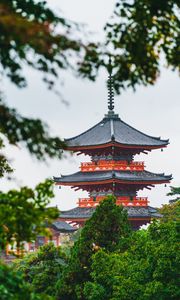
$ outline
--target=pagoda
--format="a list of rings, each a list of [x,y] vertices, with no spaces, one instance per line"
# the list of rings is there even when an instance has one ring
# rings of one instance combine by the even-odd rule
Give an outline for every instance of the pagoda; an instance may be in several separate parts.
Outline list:
[[[76,207],[67,211],[62,211],[59,219],[77,226],[83,226],[84,222],[91,216],[101,201],[108,195],[114,195],[116,198],[116,204],[124,206],[128,213],[128,218],[134,229],[138,229],[141,225],[146,224],[153,218],[161,217],[155,208],[149,206],[147,197],[138,197],[137,195],[139,190],[150,189],[157,184],[164,184],[169,183],[172,177],[171,175],[158,174],[147,171],[143,162],[134,161],[134,155],[142,153],[147,153],[155,149],[163,149],[168,145],[169,141],[147,135],[127,124],[120,119],[119,115],[114,112],[113,78],[110,71],[108,82],[108,112],[101,121],[89,129],[77,136],[65,140],[68,150],[78,154],[76,155],[84,154],[90,156],[91,161],[81,163],[80,170],[73,174],[54,178],[56,185],[65,186],[70,186],[76,190],[80,189],[89,193],[89,197],[79,199]]]

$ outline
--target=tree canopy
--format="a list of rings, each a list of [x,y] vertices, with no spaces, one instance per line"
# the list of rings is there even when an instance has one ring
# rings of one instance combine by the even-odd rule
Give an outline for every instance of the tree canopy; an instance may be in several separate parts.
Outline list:
[[[85,283],[84,290],[84,299],[91,300],[108,300],[110,299],[115,300],[119,299],[126,300],[140,300],[163,299],[161,300],[172,299],[177,300],[180,296],[179,281],[178,277],[180,264],[180,257],[178,249],[179,233],[179,225],[175,222],[161,223],[155,222],[145,231],[138,231],[132,235],[131,243],[125,252],[117,252],[109,253],[103,249],[97,252],[92,258],[91,275],[92,280]]]
[[[48,75],[58,77],[58,69],[65,69],[70,67],[70,52],[79,52],[83,45],[79,41],[72,38],[71,35],[73,30],[76,30],[76,25],[66,19],[55,14],[48,6],[46,1],[24,0],[0,0],[0,11],[1,15],[0,22],[0,29],[1,33],[0,44],[0,61],[4,75],[8,77],[15,84],[20,87],[26,86],[26,79],[22,71],[23,67],[27,65],[43,73],[44,75],[44,80],[49,83],[49,88],[53,84],[53,80],[48,80]],[[61,27],[57,30],[56,30],[57,26]]]
[[[28,283],[23,280],[23,277],[21,273],[6,265],[0,262],[0,283],[1,281],[0,288],[0,296],[1,300],[20,300],[24,299],[29,300],[54,300],[54,298],[45,294],[41,295],[34,292],[32,288]]]
[[[51,242],[39,248],[37,252],[29,254],[22,259],[17,260],[13,265],[13,266],[17,271],[22,273],[25,281],[28,282],[36,293],[46,294],[50,296],[55,296],[56,292],[56,285],[58,280],[60,280],[63,270],[67,262],[67,258],[66,256],[60,247],[55,247]]]
[[[18,253],[17,254],[21,256],[23,252],[23,242],[31,242],[35,240],[38,234],[48,234],[47,228],[48,222],[52,221],[58,217],[59,213],[58,209],[54,208],[47,208],[47,206],[50,202],[51,198],[54,197],[53,190],[53,183],[51,180],[47,180],[43,183],[38,184],[34,190],[26,187],[22,187],[19,191],[15,190],[11,190],[6,193],[1,192],[0,195],[0,248],[1,250],[6,248],[7,244],[12,245],[16,244]]]
[[[85,224],[82,230],[79,238],[77,242],[73,246],[68,264],[64,271],[62,277],[57,285],[58,299],[64,300],[66,299],[70,300],[83,299],[83,286],[86,281],[90,280],[91,265],[92,255],[101,249],[111,252],[115,251],[121,247],[123,248],[126,246],[128,239],[130,235],[130,227],[127,218],[127,212],[120,206],[116,206],[115,199],[110,196],[103,201],[96,209],[93,215]]]
[[[49,75],[58,77],[58,69],[63,69],[72,68],[78,71],[79,75],[83,74],[91,79],[95,79],[99,66],[107,66],[104,60],[104,56],[110,53],[108,46],[111,43],[112,53],[114,60],[114,65],[117,70],[115,74],[115,83],[116,91],[129,86],[135,87],[140,84],[152,84],[155,82],[160,70],[160,59],[163,52],[168,66],[178,70],[180,66],[179,47],[180,29],[179,10],[179,0],[164,0],[160,1],[150,0],[116,0],[115,7],[112,17],[105,25],[106,38],[105,42],[99,43],[92,43],[91,41],[86,44],[76,37],[76,33],[81,30],[81,26],[72,22],[62,15],[60,16],[48,7],[48,1],[43,1],[25,0],[19,1],[15,0],[0,0],[1,14],[0,27],[1,33],[0,46],[1,52],[0,61],[5,75],[9,77],[11,81],[20,87],[24,87],[26,83],[26,78],[22,73],[22,69],[25,64],[29,65],[43,73],[46,78]],[[77,69],[72,63],[71,57],[72,53],[80,55],[76,63],[82,66]],[[53,85],[53,80],[46,79],[50,86]]]
[[[58,69],[65,69],[70,67],[70,58],[72,54],[79,52],[82,46],[79,41],[74,40],[71,37],[72,30],[75,30],[76,25],[63,18],[57,16],[52,10],[48,8],[46,1],[22,0],[24,1],[4,0],[0,0],[0,30],[1,34],[0,39],[0,56],[1,76],[6,76],[17,86],[21,88],[26,86],[27,81],[23,73],[23,69],[26,65],[39,71],[43,74],[43,79],[51,90],[54,82],[53,77],[58,77]],[[48,129],[45,123],[38,119],[32,119],[23,117],[14,109],[8,107],[3,100],[1,93],[0,100],[0,131],[2,134],[0,140],[0,148],[3,148],[3,136],[7,138],[10,144],[16,145],[19,143],[26,146],[30,153],[35,155],[39,159],[43,159],[49,157],[60,157],[61,151],[58,149],[63,148],[64,144],[59,137],[51,137]],[[10,167],[5,156],[1,154],[0,171],[0,176],[11,171]],[[61,30],[56,31],[57,25]]]
[[[177,196],[176,200],[179,200],[180,198],[180,187],[175,187],[171,186],[170,188],[170,192],[166,195],[171,196]]]
[[[180,296],[179,281],[179,269],[180,265],[179,244],[180,239],[179,228],[179,218],[168,218],[163,215],[161,220],[154,220],[146,230],[131,231],[127,219],[127,214],[123,207],[116,206],[114,198],[110,197],[101,202],[94,214],[86,223],[82,229],[78,238],[67,257],[59,248],[55,248],[52,244],[46,245],[37,252],[29,255],[15,263],[14,268],[23,274],[23,278],[31,287],[35,293],[51,295],[56,299],[67,300],[74,300],[78,299],[89,300],[116,300],[120,299],[125,300],[149,300],[153,299],[170,300],[178,300]]]
[[[96,79],[98,69],[104,65],[108,70],[108,63],[105,59],[106,55],[111,53],[113,71],[114,87],[117,93],[121,93],[124,89],[131,88],[135,89],[140,85],[152,85],[156,82],[161,70],[162,62],[168,67],[174,70],[180,71],[180,10],[180,5],[179,0],[163,0],[159,1],[153,0],[116,0],[114,12],[111,18],[107,22],[104,29],[106,34],[105,44],[89,49],[81,66],[80,71],[84,76]]]

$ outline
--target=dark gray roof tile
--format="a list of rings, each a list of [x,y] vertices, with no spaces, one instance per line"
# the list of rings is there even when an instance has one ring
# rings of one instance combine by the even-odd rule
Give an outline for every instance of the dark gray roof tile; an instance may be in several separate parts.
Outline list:
[[[108,180],[114,178],[118,180],[133,181],[145,181],[143,182],[150,181],[167,181],[171,180],[172,176],[170,175],[159,174],[153,173],[146,171],[96,171],[94,172],[78,172],[73,174],[60,177],[54,177],[55,182],[64,183],[73,182],[71,183],[80,182],[90,182]]]
[[[154,137],[147,135],[127,124],[118,117],[116,114],[115,117],[108,117],[108,114],[104,119],[91,128],[81,134],[76,136],[72,138],[66,139],[65,141],[69,147],[86,146],[92,146],[110,143],[112,141],[123,145],[140,146],[153,146],[162,147],[168,145],[168,140],[162,140],[158,137]]]
[[[83,219],[87,219],[91,217],[94,212],[96,208],[95,207],[85,208],[80,207],[76,207],[67,211],[62,211],[60,215],[60,218],[67,219],[77,219],[75,218]],[[156,208],[153,209],[153,213],[151,207],[147,206],[148,207],[125,207],[126,211],[127,209],[128,217],[130,218],[153,217],[161,217]]]
[[[73,227],[67,223],[66,222],[57,220],[57,221],[54,222],[50,225],[60,232],[64,233],[67,232],[73,232],[77,230],[77,229]]]

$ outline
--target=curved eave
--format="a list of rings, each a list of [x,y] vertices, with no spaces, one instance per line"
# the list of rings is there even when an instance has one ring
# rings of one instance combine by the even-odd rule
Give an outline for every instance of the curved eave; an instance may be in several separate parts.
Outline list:
[[[55,230],[61,233],[72,233],[76,231],[77,229],[76,228],[66,229],[61,228],[63,229],[60,228],[60,229],[55,226],[52,224],[51,227]]]
[[[68,146],[68,143],[66,149],[70,151],[74,151],[74,152],[86,150],[92,150],[104,148],[108,148],[113,146],[119,148],[123,149],[123,150],[127,149],[127,150],[131,149],[132,150],[148,150],[161,149],[167,147],[167,146],[169,143],[168,139],[164,144],[158,145],[143,145],[125,144],[121,144],[117,142],[113,142],[111,141],[105,144],[94,145],[90,145],[78,146],[79,145],[72,146]]]
[[[63,216],[59,218],[62,220],[70,221],[73,220],[75,222],[82,221],[80,222],[84,221],[84,222],[88,220],[91,217],[77,216],[79,217],[73,216],[67,216],[69,217],[64,216],[63,218]],[[128,217],[128,220],[131,221],[140,221],[145,220],[150,221],[154,218],[152,217],[154,216],[132,216]],[[161,218],[159,217],[154,217],[155,218]]]
[[[149,185],[156,184],[169,183],[172,178],[172,177],[165,178],[161,180],[123,180],[115,178],[107,179],[103,180],[89,181],[78,181],[74,182],[70,181],[62,181],[55,177],[54,180],[56,185],[67,186],[80,186],[95,185],[116,183],[123,184],[130,184],[137,185],[135,184]]]
[[[59,218],[64,221],[64,220],[69,221],[73,220],[74,221],[85,221],[90,218],[96,209],[97,208],[82,208],[76,207],[74,208],[66,211],[62,211]],[[126,209],[128,213],[128,219],[133,221],[137,220],[149,220],[149,221],[154,218],[158,218],[162,217],[161,215],[156,213],[156,215],[154,216],[151,211],[151,207],[147,206],[145,207],[138,207],[140,208],[134,207],[124,207],[125,211]],[[157,209],[155,209],[156,211],[157,213]]]

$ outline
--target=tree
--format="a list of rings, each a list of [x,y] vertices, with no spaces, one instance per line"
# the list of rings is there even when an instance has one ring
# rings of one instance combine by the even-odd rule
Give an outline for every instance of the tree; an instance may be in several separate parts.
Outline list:
[[[159,210],[159,211],[162,215],[163,216],[160,221],[163,222],[173,221],[177,221],[180,220],[180,201],[178,200],[177,202],[163,205],[162,206]]]
[[[97,208],[93,215],[85,224],[83,228],[80,236],[78,240],[74,245],[72,249],[70,257],[69,262],[60,281],[58,285],[58,299],[64,300],[66,299],[71,300],[79,299],[83,299],[83,287],[84,283],[90,280],[91,264],[92,255],[97,252],[101,249],[105,249],[106,251],[111,252],[116,251],[120,247],[124,248],[124,240],[130,236],[130,229],[129,224],[127,218],[127,212],[120,206],[116,206],[115,202],[115,198],[108,196]]]
[[[51,180],[47,180],[43,183],[38,184],[34,190],[26,187],[22,187],[19,191],[15,190],[11,190],[6,193],[1,192],[0,195],[0,248],[5,249],[7,244],[13,245],[16,244],[17,248],[17,254],[22,257],[23,251],[23,242],[31,242],[35,240],[38,234],[49,234],[46,223],[50,222],[58,217],[59,213],[58,209],[54,208],[47,208],[47,206],[50,202],[50,199],[54,196],[53,191],[53,183]]]
[[[105,45],[91,47],[86,53],[84,61],[80,67],[80,71],[85,77],[96,78],[98,70],[102,65],[108,68],[108,60],[104,57],[111,53],[113,70],[114,86],[117,93],[119,93],[124,89],[131,87],[134,89],[140,85],[153,85],[156,81],[160,73],[162,57],[167,67],[169,67],[174,70],[180,70],[180,24],[179,13],[180,5],[179,0],[162,0],[158,1],[154,0],[116,0],[116,5],[112,17],[107,23],[105,27],[106,38]]]
[[[52,296],[55,296],[56,292],[56,284],[59,279],[60,278],[67,261],[66,255],[62,252],[61,248],[55,246],[51,243],[40,247],[38,251],[34,253],[27,255],[22,259],[14,263],[14,269],[23,274],[23,279],[30,284],[33,290],[37,293],[41,294],[41,293]]]
[[[54,13],[48,6],[46,1],[24,0],[0,0],[0,11],[1,15],[0,24],[1,37],[0,42],[0,46],[1,52],[0,57],[0,61],[3,71],[3,75],[7,76],[12,82],[21,88],[22,87],[26,86],[27,82],[22,70],[25,65],[29,66],[43,73],[44,75],[44,80],[48,82],[51,89],[53,83],[52,79],[48,81],[48,76],[57,77],[58,75],[57,69],[66,69],[72,66],[70,62],[71,54],[80,52],[83,45],[80,41],[72,38],[72,34],[78,29],[78,25]],[[56,30],[58,25],[60,30]]]
[[[105,42],[100,44],[90,43],[84,43],[76,38],[72,38],[77,31],[81,30],[80,26],[61,16],[57,16],[47,5],[46,1],[24,0],[25,1],[1,0],[1,18],[0,25],[1,35],[0,46],[1,52],[0,61],[5,74],[18,86],[22,87],[27,83],[21,71],[24,63],[42,72],[46,75],[58,76],[57,69],[63,69],[72,68],[71,57],[72,53],[80,55],[80,59],[76,62],[81,65],[78,70],[79,75],[84,75],[91,79],[95,79],[100,66],[105,66],[107,69],[107,62],[104,61],[104,55],[109,54],[109,45],[111,43],[112,53],[117,71],[115,74],[115,85],[117,92],[122,88],[130,86],[134,87],[140,84],[153,84],[159,74],[160,60],[160,55],[163,53],[168,66],[178,70],[180,65],[179,50],[180,27],[179,12],[179,0],[163,0],[159,1],[151,0],[117,0],[112,18],[107,23],[105,27],[106,38]],[[53,80],[48,80],[50,87],[53,85]],[[61,30],[56,30],[59,25]],[[28,55],[33,52],[35,55]]]
[[[177,196],[176,200],[179,200],[180,198],[180,187],[171,187],[173,186],[170,187],[171,191],[166,195],[171,196],[175,196],[173,195]]]
[[[103,249],[92,256],[91,275],[92,280],[84,284],[84,299],[89,300],[101,299],[106,300],[110,299],[115,300],[119,299],[126,300],[140,300],[163,299],[161,300],[172,299],[177,300],[180,296],[179,281],[178,276],[180,264],[180,257],[178,249],[179,237],[179,227],[177,222],[170,222],[162,223],[155,221],[145,230],[141,230],[134,233],[132,237],[131,244],[125,252],[109,253]]]
[[[39,119],[32,119],[24,117],[18,114],[16,110],[9,108],[0,98],[0,130],[1,134],[0,141],[0,150],[4,148],[4,137],[12,145],[16,145],[16,146],[20,143],[23,145],[25,145],[29,152],[33,155],[39,160],[44,160],[48,157],[52,158],[57,157],[61,158],[61,153],[60,148],[65,150],[65,143],[61,141],[58,137],[51,137],[48,131],[48,126]],[[4,175],[13,171],[8,162],[4,154],[0,154],[0,177],[3,177]]]
[[[180,219],[180,188],[178,187],[172,187],[172,186],[170,187],[171,191],[166,195],[171,196],[177,196],[176,199],[171,200],[169,204],[162,205],[162,206],[159,210],[163,217],[161,218],[161,222],[174,221],[179,221]]]
[[[1,263],[0,264],[0,283],[1,281],[0,288],[0,295],[1,300],[23,300],[21,299],[28,300],[53,300],[53,298],[44,294],[42,296],[35,293],[33,291],[29,284],[26,283],[23,279],[21,274],[13,269],[13,268]]]
[[[79,55],[83,50],[85,53],[87,45],[83,45],[82,41],[71,38],[79,30],[80,26],[60,16],[57,16],[47,5],[46,1],[24,0],[0,0],[0,30],[1,34],[0,39],[0,56],[1,76],[6,76],[17,86],[20,88],[26,87],[27,81],[23,73],[23,67],[28,66],[43,73],[43,79],[47,84],[49,89],[52,89],[54,85],[54,79],[58,77],[58,70],[65,69],[74,69],[74,64],[72,57]],[[16,145],[19,143],[26,146],[30,153],[34,155],[39,159],[59,157],[61,156],[60,148],[65,148],[64,144],[59,137],[51,137],[47,125],[39,119],[26,118],[22,116],[14,109],[8,107],[3,99],[2,94],[0,94],[0,131],[2,134],[0,138],[0,150],[3,146],[4,136],[8,140],[10,144]],[[12,171],[5,156],[0,154],[0,176]]]

